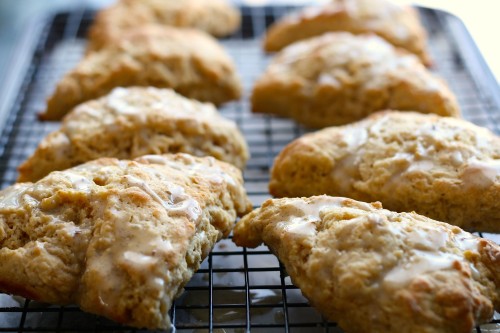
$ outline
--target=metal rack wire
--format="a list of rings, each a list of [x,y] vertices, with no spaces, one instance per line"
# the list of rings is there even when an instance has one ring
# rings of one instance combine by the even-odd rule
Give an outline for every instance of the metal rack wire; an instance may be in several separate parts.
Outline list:
[[[220,241],[172,307],[171,318],[177,332],[245,332],[342,332],[335,323],[327,322],[311,307],[292,283],[277,259],[263,246],[256,249],[238,248],[229,239]],[[58,127],[57,123],[38,122],[36,114],[44,108],[45,98],[50,94],[58,79],[81,59],[85,44],[84,37],[94,15],[92,11],[77,10],[41,20],[29,33],[37,34],[38,38],[25,73],[24,80],[10,109],[0,140],[0,180],[2,188],[13,183],[17,177],[16,168],[34,149],[44,136]],[[253,115],[249,110],[248,94],[255,79],[264,69],[269,59],[261,51],[259,38],[270,23],[290,10],[290,7],[244,7],[242,29],[230,38],[221,41],[236,62],[242,78],[245,94],[243,100],[225,105],[221,110],[224,115],[238,123],[248,141],[252,156],[245,173],[246,188],[253,203],[257,206],[269,197],[267,189],[269,169],[275,156],[286,144],[306,131],[292,121],[264,115]],[[478,53],[470,52],[466,56],[461,48],[466,47],[474,52],[474,46],[458,20],[444,13],[421,8],[422,19],[429,33],[431,51],[436,64],[434,69],[446,79],[458,97],[465,118],[500,133],[500,101],[498,89],[484,89],[492,84],[488,71]],[[138,330],[120,326],[103,318],[82,312],[75,306],[53,306],[0,294],[0,332],[143,332]],[[491,323],[475,330],[481,333],[500,326],[500,316]]]

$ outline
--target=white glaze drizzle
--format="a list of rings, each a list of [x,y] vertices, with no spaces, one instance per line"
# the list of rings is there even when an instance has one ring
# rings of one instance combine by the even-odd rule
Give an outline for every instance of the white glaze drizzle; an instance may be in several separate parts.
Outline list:
[[[170,212],[177,212],[182,214],[186,213],[192,221],[197,221],[201,214],[201,208],[199,204],[195,199],[190,196],[186,194],[184,188],[177,186],[171,186],[169,190],[170,190],[170,199],[172,203],[169,207]]]
[[[153,164],[166,165],[177,170],[182,170],[193,175],[200,175],[212,182],[218,184],[226,183],[229,185],[236,186],[236,181],[228,174],[221,169],[216,163],[215,157],[205,157],[204,160],[209,163],[203,163],[197,162],[195,158],[190,155],[179,153],[178,156],[182,156],[183,160],[189,161],[186,164],[181,161],[172,160],[160,155],[147,155],[143,156],[138,160],[143,160]]]
[[[319,77],[318,78],[318,84],[323,85],[339,88],[342,86],[341,82],[333,76],[328,73],[321,73]]]
[[[15,184],[15,185],[8,187],[0,192],[0,208],[14,207],[18,207],[20,204],[21,197],[25,192],[29,186],[28,184]]]
[[[464,186],[469,187],[487,188],[495,183],[500,175],[500,160],[495,160],[481,161],[474,157],[467,161],[467,163],[461,171],[459,175],[460,178],[463,182]]]
[[[191,221],[196,222],[201,214],[201,208],[196,200],[190,196],[186,194],[183,188],[173,184],[169,184],[170,197],[170,201],[168,202],[164,200],[144,181],[136,177],[130,175],[126,175],[125,178],[127,182],[130,186],[135,186],[141,189],[146,193],[154,200],[159,203],[170,213],[180,213],[188,217]]]
[[[320,215],[323,210],[338,207],[342,207],[347,198],[335,197],[321,196],[312,201],[307,202],[301,198],[289,199],[287,205],[283,209],[281,217],[283,220],[278,222],[277,226],[294,235],[307,236],[313,236],[316,232],[316,228],[315,224],[320,220]],[[373,207],[366,203],[358,202],[356,208],[368,211],[373,210]]]
[[[456,255],[444,252],[440,253],[432,251],[426,251],[414,250],[411,257],[406,262],[395,267],[385,276],[384,283],[395,286],[403,286],[407,284],[416,277],[425,273],[444,269],[448,269],[452,267],[453,262],[460,261],[460,257]]]
[[[125,251],[123,254],[123,259],[133,265],[140,266],[144,266],[146,267],[155,265],[158,261],[158,258],[155,257],[150,255],[145,255],[139,252],[133,251]]]
[[[425,251],[432,251],[441,249],[445,246],[448,239],[448,234],[440,230],[435,229],[431,228],[424,228],[420,229],[414,229],[407,233],[407,240],[417,249]]]
[[[133,88],[125,88],[119,87],[114,89],[105,99],[106,106],[118,115],[129,115],[138,116],[145,120],[145,115],[148,111],[153,110],[159,111],[173,117],[178,118],[191,117],[195,116],[197,119],[213,117],[221,118],[221,121],[225,121],[218,113],[214,106],[208,103],[203,103],[193,100],[191,100],[179,95],[170,89],[161,89],[150,87],[138,90]]]
[[[302,217],[294,217],[285,223],[280,224],[278,225],[288,232],[294,234],[298,234],[302,236],[310,236],[314,235],[316,231],[315,224],[318,220],[315,216],[304,216]]]
[[[464,163],[464,159],[462,153],[459,151],[457,150],[451,153],[450,159],[451,163],[456,167],[460,166]]]
[[[346,143],[349,150],[355,150],[361,146],[365,144],[368,138],[368,132],[363,128],[350,127],[346,127],[342,132],[341,136],[343,141]]]
[[[178,251],[177,245],[182,246],[182,242],[174,246],[169,239],[163,239],[162,235],[148,224],[136,224],[130,222],[131,212],[111,208],[108,212],[113,220],[116,238],[102,255],[90,257],[87,263],[87,270],[96,272],[101,278],[98,290],[101,303],[103,307],[112,307],[116,301],[119,291],[125,280],[124,274],[119,274],[120,270],[131,271],[133,275],[140,276],[146,290],[154,292],[158,298],[164,298],[166,285],[170,282],[167,271],[169,262],[168,258],[177,255]],[[112,199],[119,200],[117,197]]]
[[[154,164],[162,165],[166,165],[168,160],[163,156],[161,155],[144,155],[146,156],[142,156],[140,159],[148,162]]]
[[[436,165],[435,164],[432,160],[424,159],[422,160],[416,160],[412,161],[406,172],[410,173],[412,172],[421,171],[425,172],[434,169]]]
[[[94,185],[95,185],[93,181],[91,181],[86,177],[79,174],[68,171],[63,171],[65,172],[60,172],[60,175],[69,180],[71,183],[74,189],[88,193],[89,193]]]
[[[464,231],[460,231],[459,233],[454,235],[454,239],[458,247],[463,251],[471,251],[478,252],[479,239],[475,236],[471,234]]]
[[[411,248],[408,256],[402,260],[385,275],[384,280],[384,284],[391,286],[400,287],[408,284],[415,278],[421,275],[434,271],[452,269],[455,262],[461,262],[469,266],[473,276],[477,276],[478,272],[475,266],[461,255],[454,253],[447,252],[446,249],[447,242],[451,241],[455,246],[464,252],[467,250],[477,251],[477,238],[464,232],[452,236],[443,228],[436,226],[430,226],[419,229],[412,229],[408,231],[404,229],[406,223],[398,223],[392,222],[387,225],[387,229]]]

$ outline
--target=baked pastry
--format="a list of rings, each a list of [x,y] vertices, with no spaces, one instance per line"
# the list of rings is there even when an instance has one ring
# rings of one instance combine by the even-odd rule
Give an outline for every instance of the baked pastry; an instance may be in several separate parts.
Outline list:
[[[225,0],[121,0],[113,5],[98,12],[89,31],[89,39],[88,50],[98,50],[119,39],[121,35],[129,29],[149,24],[156,24],[180,27],[196,28],[218,37],[231,34],[239,28],[241,19],[239,11]]]
[[[18,168],[20,181],[35,181],[55,170],[62,170],[101,157],[113,157],[121,159],[129,159],[148,154],[155,154],[183,152],[199,156],[213,156],[220,160],[231,163],[243,169],[249,156],[247,144],[243,136],[234,122],[221,116],[212,104],[203,103],[180,96],[171,90],[148,87],[132,87],[130,88],[115,88],[109,95],[79,105],[64,118],[60,128],[45,137],[33,154]]]
[[[270,113],[293,118],[298,122],[310,127],[321,127],[344,124],[361,119],[371,113],[388,108],[402,110],[414,110],[425,113],[434,113],[447,116],[459,116],[459,110],[455,97],[443,82],[426,69],[414,56],[400,51],[379,37],[370,35],[353,35],[349,33],[330,33],[293,44],[286,48],[273,59],[264,74],[257,80],[251,96],[252,108],[254,112]]]
[[[165,329],[169,327],[168,311],[174,298],[180,294],[182,289],[216,242],[230,233],[237,215],[242,215],[252,208],[244,190],[240,171],[235,167],[210,157],[200,158],[185,154],[170,155],[148,155],[132,161],[103,158],[63,171],[56,171],[35,183],[19,183],[0,192],[0,291],[16,294],[42,302],[64,304],[78,304],[83,310],[105,316],[120,323],[140,327]]]
[[[157,26],[145,26],[128,32],[116,43],[86,56],[75,68],[65,75],[57,85],[53,95],[48,99],[47,108],[40,118],[46,120],[56,120],[61,118],[75,106],[90,99],[98,98],[108,93],[115,87],[138,86],[152,86],[164,88],[170,88],[187,97],[218,104],[241,97],[241,85],[233,62],[218,42],[210,36],[196,30]]]
[[[458,227],[436,221],[414,213],[397,213],[386,210],[378,203],[371,204],[338,197],[319,196],[308,198],[289,198],[268,200],[258,209],[247,215],[236,224],[233,239],[237,245],[254,247],[264,242],[284,265],[293,282],[319,311],[327,318],[338,322],[339,326],[349,333],[412,333],[416,332],[437,333],[470,333],[475,325],[487,322],[492,318],[495,310],[500,310],[500,247],[492,241],[480,238],[463,231]]]
[[[320,6],[305,8],[281,19],[273,24],[266,33],[264,41],[264,47],[266,51],[278,51],[288,45],[300,40],[320,35],[327,32],[342,31],[350,32],[354,34],[374,33],[383,38],[390,43],[397,47],[403,48],[419,57],[424,64],[431,65],[430,57],[426,49],[426,33],[420,22],[416,10],[409,6],[402,6],[386,0],[331,0]]]
[[[467,229],[494,232],[500,232],[500,139],[488,130],[474,125],[464,120],[410,112],[381,112],[351,125],[329,128],[306,135],[290,143],[277,157],[271,170],[270,191],[274,196],[285,197],[306,196],[324,194],[347,197],[368,202],[377,200],[382,202],[386,208],[396,211],[411,211]]]

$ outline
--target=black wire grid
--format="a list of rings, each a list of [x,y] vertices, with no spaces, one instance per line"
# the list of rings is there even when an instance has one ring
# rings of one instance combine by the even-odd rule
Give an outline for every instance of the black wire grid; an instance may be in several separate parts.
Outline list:
[[[335,323],[327,322],[312,308],[294,285],[274,255],[264,245],[256,249],[237,248],[229,238],[219,242],[171,309],[172,321],[176,332],[246,332],[343,332]],[[63,13],[41,20],[32,33],[40,34],[24,79],[11,108],[0,139],[0,179],[1,189],[13,183],[17,177],[16,168],[36,147],[43,137],[58,127],[58,123],[40,122],[35,115],[44,108],[46,98],[52,91],[58,79],[81,59],[84,49],[86,32],[95,12],[81,9]],[[251,113],[248,98],[253,82],[264,69],[269,59],[260,49],[260,37],[270,23],[290,10],[290,7],[242,7],[243,19],[241,30],[232,37],[221,41],[235,60],[244,85],[244,96],[240,101],[227,104],[220,110],[225,116],[236,121],[247,139],[252,156],[245,171],[246,188],[254,205],[258,206],[269,197],[267,188],[270,167],[274,157],[286,144],[307,131],[289,120]],[[462,23],[445,13],[421,8],[422,20],[429,33],[429,43],[435,63],[434,70],[444,77],[458,97],[465,118],[500,133],[500,108],[499,95],[488,93],[482,87],[497,83],[486,78],[487,69],[477,53],[466,54],[460,49],[465,41],[470,43],[466,31],[455,30]],[[76,306],[54,306],[0,294],[0,332],[144,332],[121,326],[106,319],[80,311]],[[476,329],[476,332],[500,332],[500,318],[497,314],[493,322]],[[484,72],[478,71],[477,63]],[[477,65],[470,65],[472,59]]]

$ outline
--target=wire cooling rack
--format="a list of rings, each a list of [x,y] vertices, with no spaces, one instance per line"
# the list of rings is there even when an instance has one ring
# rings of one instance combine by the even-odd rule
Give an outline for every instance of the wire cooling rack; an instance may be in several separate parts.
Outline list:
[[[171,319],[177,332],[314,332],[343,332],[335,324],[324,320],[308,303],[291,281],[277,259],[263,246],[256,249],[237,248],[229,238],[218,243],[172,308]],[[19,58],[12,66],[23,73],[18,85],[11,83],[12,102],[0,115],[3,131],[0,137],[0,180],[2,189],[13,183],[17,177],[16,168],[34,149],[44,136],[58,127],[58,123],[39,122],[35,114],[44,109],[45,99],[52,91],[58,79],[81,59],[85,45],[85,34],[95,12],[85,10],[74,10],[40,20],[30,28],[18,54]],[[290,7],[243,7],[242,29],[230,38],[221,41],[235,60],[243,82],[245,94],[242,100],[225,105],[220,111],[227,117],[236,121],[247,139],[252,156],[245,171],[246,188],[254,205],[259,205],[269,197],[267,188],[270,167],[274,157],[286,144],[306,131],[292,121],[269,116],[251,114],[248,98],[253,82],[264,69],[269,59],[261,51],[259,38],[270,23],[290,10]],[[496,83],[460,21],[446,13],[420,8],[423,22],[429,33],[429,42],[435,65],[433,69],[446,79],[458,97],[465,118],[500,134],[500,94]],[[145,332],[118,325],[103,318],[82,312],[75,306],[53,306],[0,294],[0,332]],[[497,314],[492,323],[476,328],[476,332],[500,332],[500,318]]]

